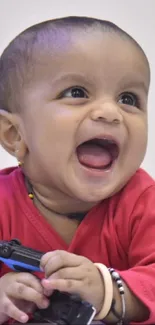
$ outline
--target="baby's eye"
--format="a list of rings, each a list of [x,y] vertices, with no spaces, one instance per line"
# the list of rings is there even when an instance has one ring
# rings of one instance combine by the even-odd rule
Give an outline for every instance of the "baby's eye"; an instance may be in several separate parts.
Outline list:
[[[127,93],[122,93],[119,97],[118,103],[119,102],[121,104],[132,106],[139,107],[139,101],[138,97],[134,94],[133,93],[129,93],[125,92]]]
[[[73,87],[66,90],[62,92],[60,96],[58,97],[61,98],[65,97],[76,98],[88,98],[88,96],[86,90],[84,88],[76,86],[77,87]]]

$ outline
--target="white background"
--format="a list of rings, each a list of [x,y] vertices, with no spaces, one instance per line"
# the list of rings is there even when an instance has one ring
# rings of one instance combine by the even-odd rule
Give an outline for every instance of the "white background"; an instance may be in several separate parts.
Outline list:
[[[143,165],[143,166],[155,179],[155,97],[153,94],[153,89],[155,91],[155,0],[0,0],[0,53],[16,35],[29,26],[42,21],[45,20],[68,15],[92,16],[103,19],[110,20],[124,29],[138,41],[146,53],[150,62],[152,73],[152,79],[149,100],[149,140],[147,153]],[[16,165],[16,160],[5,152],[1,147],[0,150],[0,169],[12,165]]]

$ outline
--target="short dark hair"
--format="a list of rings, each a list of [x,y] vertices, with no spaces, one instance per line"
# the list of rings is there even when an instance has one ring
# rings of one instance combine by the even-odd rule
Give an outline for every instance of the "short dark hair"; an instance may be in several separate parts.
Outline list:
[[[26,79],[27,70],[30,62],[32,65],[33,50],[36,45],[41,42],[48,37],[52,37],[54,43],[54,38],[57,33],[61,32],[65,29],[71,32],[78,29],[86,30],[91,27],[95,28],[99,28],[106,32],[114,32],[127,39],[137,46],[142,53],[148,63],[146,56],[144,52],[138,43],[128,34],[123,30],[116,25],[111,22],[94,18],[86,17],[82,17],[70,16],[72,17],[67,17],[50,20],[40,23],[30,27],[21,33],[13,40],[9,44],[2,54],[0,58],[0,109],[3,109],[7,111],[18,111],[20,107],[19,93],[23,86]]]

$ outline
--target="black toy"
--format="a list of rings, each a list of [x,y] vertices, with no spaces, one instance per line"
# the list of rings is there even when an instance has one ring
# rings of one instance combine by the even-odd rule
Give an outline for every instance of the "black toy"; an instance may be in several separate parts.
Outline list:
[[[81,300],[79,296],[61,292],[55,290],[50,299],[50,304],[48,308],[44,309],[37,309],[34,314],[34,319],[36,322],[43,323],[47,322],[53,325],[89,325],[92,321],[96,313],[95,309],[92,305],[85,301]],[[40,267],[40,258],[46,253],[43,253],[21,245],[20,241],[16,239],[9,241],[0,241],[0,260],[15,271],[41,272]]]

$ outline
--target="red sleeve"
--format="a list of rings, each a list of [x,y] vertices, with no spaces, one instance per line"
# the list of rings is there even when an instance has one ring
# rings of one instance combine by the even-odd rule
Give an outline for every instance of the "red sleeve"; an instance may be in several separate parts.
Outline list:
[[[128,253],[129,269],[124,271],[119,272],[122,278],[127,285],[134,294],[136,296],[147,306],[150,312],[149,319],[141,324],[155,324],[155,186],[152,186],[143,193],[137,201],[132,213],[130,217],[130,223],[129,227],[130,235],[130,244]]]

